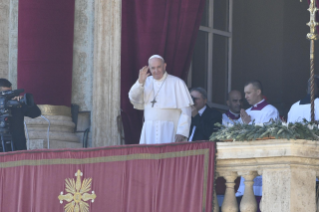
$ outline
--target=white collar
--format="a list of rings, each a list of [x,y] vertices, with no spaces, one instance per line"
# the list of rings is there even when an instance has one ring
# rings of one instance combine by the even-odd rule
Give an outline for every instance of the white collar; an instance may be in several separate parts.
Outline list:
[[[168,75],[166,71],[165,72],[162,77],[161,79],[157,80],[153,77],[153,78],[156,82],[160,82],[164,80],[165,78],[166,80],[167,75]]]
[[[198,111],[198,113],[201,117],[203,113],[207,107],[206,104],[203,108]]]
[[[252,106],[257,107],[257,105],[265,101],[264,97],[262,100]]]
[[[228,111],[232,114],[237,117],[241,114],[238,113],[235,113],[233,112],[229,109]]]

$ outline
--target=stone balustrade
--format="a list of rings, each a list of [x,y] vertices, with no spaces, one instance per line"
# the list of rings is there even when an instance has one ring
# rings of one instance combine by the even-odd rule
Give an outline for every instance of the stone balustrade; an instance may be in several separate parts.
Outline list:
[[[262,175],[263,190],[260,206],[262,212],[315,212],[317,208],[316,203],[316,177],[319,176],[319,142],[306,140],[281,140],[274,139],[270,140],[266,140],[247,142],[217,142],[217,162],[216,175],[223,177],[226,181],[226,190],[222,208],[223,212],[238,212],[238,205],[235,197],[234,182],[238,176],[242,176],[245,180],[245,191],[239,207],[241,212],[253,212],[257,211],[257,203],[253,191],[254,178],[258,175]],[[215,203],[214,211],[218,211]]]

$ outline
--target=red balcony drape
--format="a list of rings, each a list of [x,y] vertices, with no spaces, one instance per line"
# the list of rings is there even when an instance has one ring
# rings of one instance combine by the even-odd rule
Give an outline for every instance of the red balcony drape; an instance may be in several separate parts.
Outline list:
[[[215,142],[198,142],[196,143],[186,143],[163,145],[136,145],[83,149],[49,150],[19,151],[0,154],[0,211],[7,212],[50,212],[67,211],[63,208],[68,205],[76,211],[87,211],[85,210],[75,210],[76,205],[86,205],[89,212],[167,212],[171,211],[178,212],[212,212],[213,189],[215,162]]]

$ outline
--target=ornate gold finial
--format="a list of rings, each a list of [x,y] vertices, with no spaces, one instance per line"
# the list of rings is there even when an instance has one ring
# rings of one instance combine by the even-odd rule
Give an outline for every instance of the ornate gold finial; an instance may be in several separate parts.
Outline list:
[[[316,32],[316,27],[318,24],[315,19],[315,15],[318,10],[318,9],[315,4],[314,1],[315,0],[311,0],[311,2],[309,6],[308,10],[310,13],[310,20],[307,24],[310,28],[310,33],[307,34],[307,38],[310,40],[317,40],[318,38],[318,34]]]
[[[93,194],[85,193],[91,190],[91,185],[92,179],[90,178],[84,179],[82,184],[81,181],[81,176],[83,176],[83,174],[79,169],[75,174],[76,178],[77,176],[76,183],[74,179],[65,179],[66,183],[66,192],[70,192],[65,195],[63,195],[63,190],[58,197],[58,200],[59,198],[61,204],[62,204],[64,200],[71,203],[66,204],[64,208],[66,212],[89,212],[89,206],[87,202],[86,204],[86,201],[91,200],[93,204],[95,197],[96,199],[96,195],[93,190],[92,193]]]

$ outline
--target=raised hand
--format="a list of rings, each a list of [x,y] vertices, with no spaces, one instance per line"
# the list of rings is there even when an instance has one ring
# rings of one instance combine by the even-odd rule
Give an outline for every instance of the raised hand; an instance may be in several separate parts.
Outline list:
[[[251,118],[244,109],[241,109],[240,114],[240,116],[243,122],[247,124],[251,122]]]
[[[148,66],[144,66],[141,70],[140,68],[138,82],[142,84],[144,84],[146,79],[150,74],[149,72],[148,74],[148,68],[149,70]]]
[[[176,134],[175,137],[175,142],[183,142],[187,140],[188,139],[184,136],[179,134]]]

